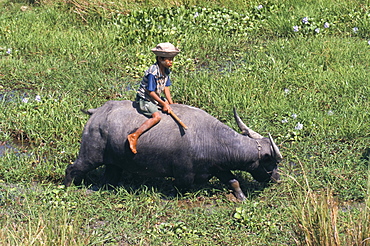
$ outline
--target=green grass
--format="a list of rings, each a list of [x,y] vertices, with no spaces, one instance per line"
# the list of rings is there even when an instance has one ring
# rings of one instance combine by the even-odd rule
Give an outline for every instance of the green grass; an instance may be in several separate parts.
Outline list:
[[[370,156],[369,113],[370,10],[368,1],[215,1],[165,1],[149,0],[100,3],[96,1],[45,1],[33,4],[23,1],[1,1],[0,15],[0,143],[22,143],[14,149],[9,149],[0,158],[0,241],[5,245],[260,245],[369,245],[369,160]],[[82,129],[88,118],[79,110],[98,107],[108,100],[134,99],[136,89],[143,72],[154,60],[151,48],[163,40],[176,44],[182,51],[176,58],[171,76],[174,83],[171,90],[175,101],[202,108],[236,130],[231,108],[236,107],[240,116],[254,130],[264,135],[270,132],[280,146],[284,159],[280,166],[282,183],[264,188],[244,172],[235,172],[248,198],[244,203],[235,202],[226,187],[214,178],[209,184],[176,196],[169,180],[122,178],[123,186],[114,191],[93,192],[87,188],[65,190],[61,185],[65,167],[77,157]],[[91,180],[98,180],[98,171],[90,175]],[[309,23],[301,22],[306,16]],[[330,28],[323,27],[327,21]]]

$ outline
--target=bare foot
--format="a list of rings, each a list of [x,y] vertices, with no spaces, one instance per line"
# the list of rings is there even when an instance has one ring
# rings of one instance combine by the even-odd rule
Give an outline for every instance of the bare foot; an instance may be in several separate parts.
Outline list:
[[[137,139],[138,139],[135,133],[131,133],[133,134],[128,135],[128,139],[130,148],[133,153],[136,154],[137,152],[136,147],[137,143]]]

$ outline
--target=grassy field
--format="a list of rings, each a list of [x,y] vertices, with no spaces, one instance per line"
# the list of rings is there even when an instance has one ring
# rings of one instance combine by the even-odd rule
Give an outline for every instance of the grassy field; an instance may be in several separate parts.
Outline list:
[[[185,0],[181,1],[157,0],[102,2],[94,0],[20,1],[1,0],[0,6],[0,144],[5,150],[0,157],[0,245],[313,245],[370,245],[370,174],[369,170],[370,148],[370,102],[370,1],[323,1],[319,0],[305,1],[238,1]],[[236,107],[240,116],[251,128],[265,136],[271,132],[285,159],[279,166],[283,182],[266,187],[254,181],[247,172],[235,172],[248,198],[242,203],[235,200],[228,189],[216,179],[185,194],[176,195],[168,179],[138,179],[123,174],[122,186],[113,191],[95,190],[97,186],[65,189],[62,185],[65,167],[77,157],[82,129],[88,118],[79,110],[98,107],[108,100],[133,100],[143,71],[155,61],[150,51],[157,43],[170,41],[183,51],[174,59],[172,95],[175,101],[201,108],[236,130],[231,108]],[[88,176],[92,183],[97,182],[101,169]]]

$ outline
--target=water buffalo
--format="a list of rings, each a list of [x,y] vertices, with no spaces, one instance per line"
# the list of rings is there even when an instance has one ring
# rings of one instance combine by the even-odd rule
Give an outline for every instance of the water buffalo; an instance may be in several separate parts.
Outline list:
[[[173,177],[176,186],[181,189],[188,187],[195,183],[207,182],[211,177],[215,176],[231,187],[235,196],[240,200],[244,200],[245,196],[240,188],[239,183],[230,170],[241,170],[249,172],[257,181],[266,182],[279,179],[277,164],[281,161],[282,157],[277,146],[271,137],[265,138],[248,128],[241,120],[234,109],[234,115],[242,134],[238,133],[201,109],[180,104],[171,105],[172,109],[189,128],[185,131],[171,116],[164,114],[161,121],[139,138],[137,146],[137,154],[132,154],[126,137],[134,131],[145,121],[146,117],[138,112],[136,103],[131,101],[108,101],[101,107],[87,111],[91,116],[84,129],[79,154],[75,162],[67,167],[64,184],[68,187],[73,183],[80,184],[86,173],[104,164],[106,168],[104,176],[110,179],[110,183],[114,184],[118,181],[120,174],[124,171],[152,177]]]

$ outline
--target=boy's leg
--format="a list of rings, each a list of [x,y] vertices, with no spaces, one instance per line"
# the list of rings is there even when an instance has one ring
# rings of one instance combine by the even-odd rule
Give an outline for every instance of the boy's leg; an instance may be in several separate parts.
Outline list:
[[[135,154],[137,153],[136,147],[137,143],[137,138],[138,140],[139,136],[152,127],[158,123],[161,119],[160,113],[159,112],[155,112],[152,114],[152,118],[147,119],[135,132],[129,135],[128,134],[128,139],[131,151]]]

